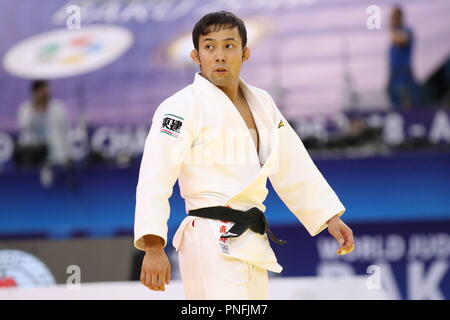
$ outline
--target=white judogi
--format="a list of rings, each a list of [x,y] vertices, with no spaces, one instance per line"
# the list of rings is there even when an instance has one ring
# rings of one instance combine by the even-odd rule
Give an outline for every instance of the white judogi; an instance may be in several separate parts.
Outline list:
[[[230,206],[235,209],[247,210],[254,206],[265,212],[264,201],[268,192],[266,185],[268,177],[276,192],[290,210],[300,221],[313,237],[327,227],[326,221],[336,215],[343,215],[345,208],[313,162],[296,133],[284,118],[267,92],[246,84],[241,78],[239,85],[250,107],[259,135],[259,153],[255,147],[249,130],[239,112],[223,91],[197,73],[194,82],[167,99],[157,108],[149,134],[146,140],[137,187],[135,218],[135,247],[144,250],[143,236],[149,234],[159,235],[167,245],[167,221],[170,213],[169,202],[173,186],[178,177],[181,196],[185,199],[186,211],[209,206]],[[267,235],[261,235],[249,229],[239,237],[221,241],[220,236],[232,226],[234,222],[225,222],[206,218],[218,252],[223,256],[238,259],[263,269],[278,272],[282,270],[269,243]],[[203,218],[187,216],[180,225],[173,239],[173,246],[179,251],[185,229],[194,220]],[[270,211],[266,217],[270,223]]]

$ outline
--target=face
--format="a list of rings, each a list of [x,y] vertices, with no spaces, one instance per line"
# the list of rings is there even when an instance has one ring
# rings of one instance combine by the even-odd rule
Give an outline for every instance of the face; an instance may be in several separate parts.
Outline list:
[[[199,51],[192,49],[191,56],[194,62],[200,66],[202,75],[218,87],[229,87],[234,83],[238,82],[242,64],[245,61],[249,58],[249,48],[242,48],[242,41],[237,27],[232,29],[224,28],[215,32],[211,32],[205,35],[200,35],[199,42]]]
[[[399,9],[394,9],[391,14],[391,23],[392,27],[397,28],[401,27],[401,26],[403,22],[402,11]]]
[[[46,85],[45,87],[42,87],[33,92],[32,98],[36,105],[43,106],[45,106],[47,103],[50,97],[50,94],[49,89]]]

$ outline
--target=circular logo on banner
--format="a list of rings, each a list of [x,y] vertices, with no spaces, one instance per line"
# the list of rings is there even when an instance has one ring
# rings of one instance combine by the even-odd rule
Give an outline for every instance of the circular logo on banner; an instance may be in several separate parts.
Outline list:
[[[55,284],[55,279],[45,264],[34,256],[28,253],[18,250],[0,250],[0,288],[5,287],[34,287],[51,285]]]
[[[59,29],[33,36],[15,45],[7,51],[3,60],[4,68],[13,75],[24,78],[31,79],[41,78],[46,79],[68,77],[83,74],[103,67],[119,58],[133,43],[133,36],[131,32],[124,28],[116,26],[94,25],[84,27],[78,30]]]

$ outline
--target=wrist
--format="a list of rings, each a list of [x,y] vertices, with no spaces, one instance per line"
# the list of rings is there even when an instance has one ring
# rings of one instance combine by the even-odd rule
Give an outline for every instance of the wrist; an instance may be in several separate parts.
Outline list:
[[[327,221],[327,224],[329,224],[339,220],[340,219],[339,216],[340,215],[336,215],[334,216]]]
[[[164,248],[161,246],[155,246],[151,247],[146,247],[144,248],[146,255],[147,253],[152,255],[164,253]]]
[[[164,248],[164,241],[160,236],[154,235],[145,235],[144,237],[144,241],[145,245],[144,249],[146,252],[149,251],[155,252],[156,251],[162,251]]]

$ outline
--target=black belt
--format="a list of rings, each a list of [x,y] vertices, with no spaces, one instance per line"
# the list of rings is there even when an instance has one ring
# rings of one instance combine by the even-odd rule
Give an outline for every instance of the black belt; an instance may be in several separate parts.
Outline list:
[[[252,208],[246,211],[237,210],[229,207],[219,206],[212,207],[207,207],[189,211],[189,215],[206,218],[235,222],[232,228],[228,232],[221,236],[223,238],[228,238],[237,237],[244,233],[249,228],[255,232],[261,234],[267,233],[272,241],[280,245],[286,244],[287,241],[279,239],[273,234],[269,228],[268,223],[263,212],[255,207]]]

